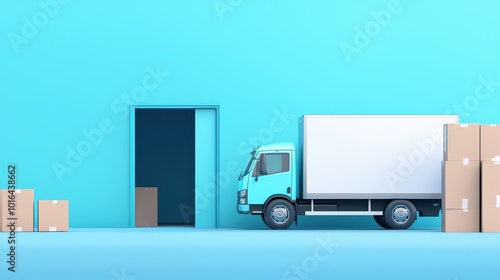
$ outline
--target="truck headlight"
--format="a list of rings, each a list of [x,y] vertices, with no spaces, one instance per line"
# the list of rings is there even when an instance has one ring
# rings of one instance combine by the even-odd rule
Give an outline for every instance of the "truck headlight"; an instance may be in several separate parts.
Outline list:
[[[245,189],[238,192],[238,204],[247,204],[247,190]]]

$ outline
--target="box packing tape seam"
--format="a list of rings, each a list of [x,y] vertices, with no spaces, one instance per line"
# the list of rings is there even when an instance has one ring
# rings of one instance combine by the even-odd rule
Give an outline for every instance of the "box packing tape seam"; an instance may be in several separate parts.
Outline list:
[[[500,208],[500,195],[496,195],[496,208]]]
[[[460,127],[463,128],[468,128],[468,124],[460,124]]]
[[[463,212],[468,212],[468,199],[464,198],[462,200],[462,208]]]
[[[53,232],[57,231],[57,227],[49,227],[49,231]]]
[[[463,158],[463,164],[464,166],[469,165],[469,158]]]

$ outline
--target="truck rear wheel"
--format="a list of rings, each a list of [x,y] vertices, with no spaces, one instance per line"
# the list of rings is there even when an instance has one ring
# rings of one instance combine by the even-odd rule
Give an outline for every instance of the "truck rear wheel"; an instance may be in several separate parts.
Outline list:
[[[390,228],[387,224],[384,218],[384,216],[373,216],[376,223],[383,228],[387,229],[391,229]]]
[[[295,208],[292,203],[286,200],[282,199],[275,199],[270,202],[266,207],[263,218],[265,223],[272,229],[285,229],[289,228],[292,223],[294,222],[295,218]]]
[[[410,227],[414,222],[416,218],[416,209],[414,205],[410,201],[406,200],[394,200],[389,203],[386,207],[384,211],[384,219],[390,229],[406,229]]]

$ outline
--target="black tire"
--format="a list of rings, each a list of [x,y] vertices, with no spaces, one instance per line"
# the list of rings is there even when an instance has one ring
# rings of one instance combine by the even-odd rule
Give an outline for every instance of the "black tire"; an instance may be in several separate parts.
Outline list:
[[[265,218],[265,216],[263,212],[261,215],[262,221],[263,221],[265,225],[269,227],[269,226]]]
[[[373,216],[376,223],[380,226],[385,229],[391,229],[387,224],[384,218],[384,216]]]
[[[263,215],[264,222],[272,229],[285,229],[289,228],[295,219],[295,208],[293,204],[286,200],[282,199],[274,199],[267,205]]]
[[[410,227],[416,219],[416,209],[414,205],[410,201],[406,200],[394,200],[389,203],[385,208],[383,217],[389,228],[394,229],[406,229]]]

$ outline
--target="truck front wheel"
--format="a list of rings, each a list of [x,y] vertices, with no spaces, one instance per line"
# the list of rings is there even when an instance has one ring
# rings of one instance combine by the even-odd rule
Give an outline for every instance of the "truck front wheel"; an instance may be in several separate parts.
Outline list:
[[[394,200],[389,203],[386,207],[384,211],[384,219],[388,227],[392,229],[406,229],[410,227],[414,222],[416,218],[416,209],[414,205],[410,201],[404,200]]]
[[[275,229],[285,229],[289,228],[292,223],[294,222],[295,218],[295,208],[292,203],[286,200],[282,199],[275,199],[270,202],[266,207],[263,218],[265,222],[270,228]]]
[[[268,223],[267,222],[265,217],[265,213],[263,213],[262,212],[261,217],[265,225],[269,227]]]

